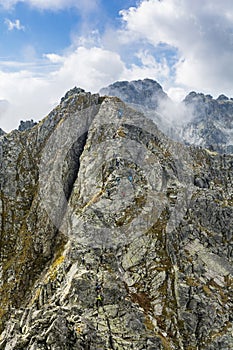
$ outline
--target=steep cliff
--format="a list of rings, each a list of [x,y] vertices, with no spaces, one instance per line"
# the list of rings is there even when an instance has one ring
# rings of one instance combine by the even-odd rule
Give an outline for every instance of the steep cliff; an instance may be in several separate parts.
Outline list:
[[[22,132],[15,131],[0,138],[1,150],[1,270],[1,328],[0,349],[12,350],[105,349],[186,349],[232,349],[233,343],[232,302],[233,270],[232,266],[233,196],[232,177],[233,157],[185,146],[170,140],[159,130],[153,122],[115,97],[100,97],[76,88],[67,93],[59,105],[41,122],[29,130]]]

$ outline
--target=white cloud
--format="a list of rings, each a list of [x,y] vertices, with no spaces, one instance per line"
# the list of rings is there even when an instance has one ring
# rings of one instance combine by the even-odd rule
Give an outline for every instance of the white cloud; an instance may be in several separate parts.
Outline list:
[[[7,109],[0,109],[0,126],[9,129],[16,126],[16,120],[30,118],[42,118],[59,100],[66,91],[76,85],[93,92],[117,80],[130,80],[148,78],[157,79],[172,98],[179,101],[189,90],[197,90],[215,95],[223,93],[233,97],[233,67],[232,63],[233,41],[233,9],[231,0],[225,0],[223,4],[222,0],[197,0],[193,1],[185,0],[143,0],[137,6],[121,12],[123,26],[118,30],[112,28],[101,37],[98,30],[83,32],[84,36],[73,35],[73,45],[62,54],[58,55],[52,52],[45,55],[39,69],[34,68],[35,61],[33,48],[25,47],[25,52],[34,62],[32,66],[18,63],[19,73],[0,72],[0,99],[6,99],[10,104]],[[39,9],[61,9],[67,7],[76,6],[83,14],[91,12],[97,7],[99,0],[24,0],[24,2]],[[0,0],[0,5],[11,6],[16,4],[18,0],[6,1]],[[12,62],[3,62],[0,66],[7,67],[12,67]],[[167,51],[160,55],[161,42]]]
[[[0,7],[1,5],[4,9],[8,9],[15,5],[17,2],[16,0],[7,0],[3,1],[5,0],[0,0]]]
[[[72,84],[76,84],[92,91],[97,91],[104,85],[115,80],[120,76],[124,69],[124,64],[121,60],[120,56],[116,53],[96,47],[93,47],[89,49],[84,47],[78,47],[75,51],[66,56],[46,56],[54,61],[62,61],[63,63],[60,69],[53,73],[53,78],[57,80],[63,86],[69,88]]]
[[[94,47],[89,49],[82,47],[78,47],[75,51],[63,56],[52,54],[46,55],[47,63],[51,65],[49,74],[39,75],[29,71],[24,70],[14,73],[0,72],[0,98],[9,101],[8,109],[0,110],[0,127],[8,131],[16,127],[21,119],[41,119],[56,105],[67,90],[75,86],[79,86],[89,91],[96,92],[102,87],[117,80],[124,71],[125,67],[118,54],[100,48]],[[42,64],[41,69],[44,69]]]
[[[98,47],[87,48],[80,46],[75,50],[63,55],[58,55],[53,53],[44,55],[45,60],[41,66],[41,70],[40,75],[26,70],[21,70],[16,73],[12,73],[0,72],[0,99],[6,99],[10,104],[8,109],[0,113],[0,126],[4,129],[9,130],[17,126],[20,119],[29,119],[33,118],[37,120],[45,116],[59,101],[66,91],[74,86],[82,87],[88,91],[97,92],[103,87],[117,80],[123,80],[127,79],[132,80],[141,78],[161,75],[162,76],[170,74],[166,62],[159,63],[147,52],[138,52],[138,59],[143,63],[140,65],[133,64],[128,67],[117,53]],[[47,70],[50,64],[49,73],[41,75],[45,65]]]
[[[1,101],[0,99],[0,116],[6,112],[9,107],[9,104],[7,100],[2,99]]]
[[[1,92],[0,99],[8,101],[6,108],[0,110],[0,127],[4,130],[8,131],[15,127],[19,124],[19,120],[24,119],[39,118],[43,115],[45,116],[51,102],[48,96],[50,96],[49,91],[49,85],[47,80],[36,77],[28,71],[22,70],[22,71],[15,73],[0,72],[0,90]],[[52,91],[50,95],[54,95]]]
[[[16,19],[14,22],[9,19],[5,19],[5,23],[7,26],[9,31],[11,31],[15,29],[18,30],[25,30],[25,27],[21,24],[19,19]]]
[[[156,79],[162,83],[165,79],[169,77],[169,75],[170,71],[167,63],[165,59],[161,59],[163,60],[161,62],[157,62],[155,58],[147,51],[138,51],[140,52],[134,54],[139,59],[139,63],[137,64],[132,64],[128,67],[125,66],[125,68],[121,75],[118,79],[123,80],[135,80],[143,78],[151,78]]]
[[[64,61],[63,57],[57,54],[52,53],[50,54],[44,54],[44,57],[48,59],[51,63],[62,63]]]
[[[170,87],[169,89],[168,87],[167,93],[168,95],[173,101],[178,102],[182,101],[185,97],[187,94],[189,92],[184,89],[179,87]]]
[[[160,115],[162,118],[164,124],[171,127],[174,126],[174,122],[177,125],[182,124],[185,122],[189,122],[193,117],[193,108],[190,106],[188,106],[183,103],[175,101],[169,100],[160,100],[159,106],[157,111]]]
[[[174,65],[175,79],[176,83],[195,89],[202,90],[216,94],[220,93],[224,90],[233,96],[233,90],[232,86],[233,74],[232,58],[233,54],[233,9],[231,0],[226,0],[223,2],[220,0],[197,0],[193,1],[183,0],[165,0],[161,1],[153,0],[143,1],[137,7],[133,7],[127,10],[121,11],[122,18],[124,22],[127,41],[134,40],[145,40],[156,48],[161,42],[170,45],[171,50],[177,50],[180,58],[178,64]]]

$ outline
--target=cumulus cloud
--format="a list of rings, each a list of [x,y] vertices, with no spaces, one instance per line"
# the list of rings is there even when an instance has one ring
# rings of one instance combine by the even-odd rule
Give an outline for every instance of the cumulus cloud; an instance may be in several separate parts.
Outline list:
[[[15,29],[18,30],[25,30],[25,28],[21,23],[19,19],[14,20],[16,21],[12,21],[9,19],[5,19],[5,24],[6,24],[9,31],[11,31]]]
[[[98,47],[87,48],[83,47],[78,47],[75,51],[65,56],[53,55],[47,55],[48,58],[54,62],[62,62],[61,68],[52,74],[53,78],[59,81],[60,85],[65,86],[68,88],[73,84],[78,84],[85,88],[93,91],[97,91],[104,85],[109,83],[109,81],[113,81],[119,77],[124,70],[124,64],[118,54]]]
[[[116,80],[124,72],[125,66],[118,54],[99,48],[95,47],[88,49],[84,47],[79,47],[74,52],[61,56],[53,54],[49,54],[45,56],[46,61],[50,68],[50,74],[39,74],[24,70],[14,73],[0,72],[0,98],[9,101],[9,106],[0,115],[0,127],[8,131],[17,126],[19,120],[24,119],[33,119],[38,120],[45,116],[59,101],[66,91],[75,86],[79,86],[89,91],[96,92],[102,87]]]
[[[233,95],[232,85],[233,73],[232,59],[233,39],[233,32],[232,28],[233,20],[233,9],[231,0],[227,0],[223,2],[220,0],[196,0],[191,2],[186,0],[165,0],[161,1],[153,0],[143,1],[137,7],[132,7],[127,10],[121,11],[122,18],[124,22],[128,40],[145,40],[156,48],[161,42],[169,45],[171,50],[177,50],[178,54],[178,62],[174,65],[175,75],[175,83],[195,89],[219,93],[224,90]]]
[[[152,77],[157,80],[161,82],[168,78],[170,71],[168,64],[165,58],[160,61],[162,62],[158,62],[153,55],[149,54],[151,53],[147,51],[148,50],[144,51],[138,50],[140,51],[135,53],[135,57],[137,57],[139,62],[136,64],[133,63],[127,67],[126,65],[125,68],[121,75],[117,79],[124,80],[135,80],[148,77]]]
[[[41,70],[39,75],[35,72],[26,70],[26,66],[24,64],[19,72],[12,73],[0,72],[0,89],[1,93],[0,98],[8,100],[10,105],[0,119],[0,126],[8,130],[14,128],[20,119],[29,119],[33,118],[37,120],[45,116],[59,101],[66,91],[74,86],[82,87],[88,91],[97,92],[103,87],[118,80],[123,80],[127,79],[131,80],[138,79],[142,77],[151,76],[152,72],[156,76],[169,74],[169,69],[165,62],[158,63],[148,52],[139,52],[138,57],[140,64],[127,65],[122,60],[119,54],[99,47],[89,47],[79,46],[78,48],[63,55],[58,55],[53,53],[44,55],[44,60],[41,66]],[[51,72],[42,74],[44,67]]]
[[[102,35],[91,26],[89,31],[82,32],[82,36],[72,33],[73,44],[62,54],[58,55],[52,52],[43,56],[42,65],[35,69],[28,63],[22,65],[18,73],[12,73],[0,72],[0,99],[8,100],[11,106],[1,112],[1,124],[4,120],[8,130],[20,119],[31,118],[40,119],[55,105],[66,91],[75,85],[93,92],[117,80],[131,80],[147,78],[158,80],[163,86],[169,95],[176,100],[181,100],[191,90],[196,90],[216,95],[222,93],[233,96],[232,82],[233,78],[232,53],[233,39],[233,9],[231,0],[204,0],[189,1],[185,0],[142,0],[134,7],[121,11],[122,26],[118,29],[112,28]],[[24,0],[24,3],[39,9],[50,9],[55,10],[74,6],[80,10],[82,14],[89,13],[97,8],[101,0]],[[187,111],[173,105],[161,106],[165,111],[168,119],[172,111],[181,119],[187,115]],[[0,5],[7,7],[14,6],[19,0],[0,0]],[[33,61],[33,50],[26,49],[31,52],[31,58]]]
[[[41,114],[45,116],[50,104],[51,107],[51,102],[48,96],[50,96],[49,91],[49,85],[47,80],[34,76],[31,72],[24,70],[14,73],[0,72],[0,99],[8,101],[7,106],[5,103],[5,108],[0,110],[0,127],[5,130],[9,131],[17,126],[20,119],[40,118]]]

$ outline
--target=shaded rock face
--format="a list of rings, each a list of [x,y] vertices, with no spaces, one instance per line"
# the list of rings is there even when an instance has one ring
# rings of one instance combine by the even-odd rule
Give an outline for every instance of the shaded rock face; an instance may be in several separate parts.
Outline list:
[[[162,88],[157,82],[149,79],[127,82],[117,82],[101,90],[100,93],[118,97],[138,110],[144,113],[155,122],[158,126],[166,135],[175,140],[188,145],[194,145],[198,146],[222,153],[233,153],[233,99],[230,99],[224,95],[220,95],[216,100],[209,95],[205,95],[201,93],[191,92],[179,106],[171,101]]]
[[[31,118],[31,120],[24,121],[20,121],[20,124],[18,128],[19,131],[24,131],[30,129],[38,123],[34,122]]]
[[[223,95],[221,95],[215,100],[209,95],[199,94],[192,92],[185,98],[184,103],[187,105],[192,107],[194,117],[193,121],[189,123],[184,127],[182,137],[188,143],[195,143],[218,152],[225,153],[232,153],[233,147],[233,99],[230,99]]]
[[[100,90],[100,94],[105,95],[118,97],[125,102],[131,104],[141,105],[146,108],[153,109],[157,109],[161,99],[168,99],[167,95],[163,90],[160,84],[153,80],[149,79],[145,79],[143,80],[138,80],[129,82],[127,81],[120,81]]]
[[[233,198],[232,174],[233,158],[229,155],[222,155],[173,142],[160,132],[153,122],[115,97],[100,97],[76,88],[66,94],[59,106],[34,128],[23,133],[13,132],[1,138],[1,269],[1,328],[0,349],[22,350],[93,349],[149,349],[229,349],[233,348],[232,303],[233,271],[232,262]]]

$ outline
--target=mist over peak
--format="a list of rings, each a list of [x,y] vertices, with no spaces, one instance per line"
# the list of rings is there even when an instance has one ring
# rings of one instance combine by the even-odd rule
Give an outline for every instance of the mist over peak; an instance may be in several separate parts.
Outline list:
[[[198,93],[192,90],[181,102],[174,102],[164,91],[162,87],[157,81],[150,79],[143,80],[123,81],[116,82],[100,90],[101,94],[119,97],[121,99],[146,115],[155,122],[160,130],[173,139],[189,145],[191,144],[214,150],[220,152],[232,153],[233,143],[233,99],[221,94],[216,100],[209,94]]]

